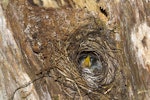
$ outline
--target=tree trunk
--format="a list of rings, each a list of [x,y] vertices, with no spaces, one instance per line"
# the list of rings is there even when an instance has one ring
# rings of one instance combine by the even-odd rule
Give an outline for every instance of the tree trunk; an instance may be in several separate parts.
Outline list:
[[[99,100],[149,100],[150,96],[150,44],[148,43],[150,40],[150,0],[130,0],[126,1],[122,0],[58,0],[2,0],[0,7],[0,100],[64,100],[68,99]],[[85,78],[89,75],[84,76],[83,68],[81,64],[80,66],[82,55],[94,55],[96,61],[100,61],[101,65],[100,69],[97,69],[100,77],[96,80],[92,81]],[[94,77],[96,77],[95,70],[94,73]]]

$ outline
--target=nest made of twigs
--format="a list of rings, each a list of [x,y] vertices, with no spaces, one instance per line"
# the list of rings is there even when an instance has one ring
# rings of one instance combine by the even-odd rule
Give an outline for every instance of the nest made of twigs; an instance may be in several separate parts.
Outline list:
[[[114,42],[112,37],[110,36],[114,33],[104,27],[102,27],[98,26],[92,23],[92,24],[85,25],[78,28],[70,34],[73,34],[65,41],[53,41],[47,40],[46,45],[44,45],[45,49],[41,49],[44,51],[41,51],[42,55],[46,55],[46,57],[43,57],[47,66],[48,64],[53,70],[53,76],[61,86],[64,93],[70,98],[74,98],[78,99],[85,98],[103,98],[108,99],[107,96],[104,96],[107,92],[112,86],[110,85],[114,82],[115,78],[116,71],[118,64],[115,53],[117,52],[117,50],[115,46],[115,42]],[[99,75],[100,75],[99,80],[101,80],[96,82],[96,83],[98,87],[95,87],[89,83],[88,84],[86,80],[82,75],[82,70],[80,66],[79,65],[79,61],[80,55],[84,54],[82,53],[91,53],[95,55],[102,63],[102,68]]]
[[[86,93],[89,93],[89,91],[94,92],[92,93],[97,94],[101,93],[103,94],[110,88],[110,84],[114,81],[115,73],[116,70],[118,65],[117,64],[117,59],[116,61],[114,52],[118,52],[117,51],[115,47],[115,44],[110,36],[111,36],[112,32],[102,27],[93,27],[90,25],[86,25],[77,29],[70,37],[67,41],[66,47],[64,50],[63,56],[62,54],[63,61],[58,63],[60,64],[55,66],[59,66],[58,70],[57,70],[63,77],[64,75],[65,83],[69,83],[67,82],[68,80],[70,84],[73,84],[69,87],[73,87],[74,85],[74,90],[72,91],[77,91],[80,97],[82,95],[82,91],[86,91]],[[80,66],[79,68],[79,56],[83,53],[91,53],[95,54],[102,63],[102,69],[99,75],[100,75],[101,80],[100,78],[98,82],[98,87],[93,87],[95,86],[90,85],[90,83],[87,83],[86,79],[84,79],[82,75],[82,70]]]

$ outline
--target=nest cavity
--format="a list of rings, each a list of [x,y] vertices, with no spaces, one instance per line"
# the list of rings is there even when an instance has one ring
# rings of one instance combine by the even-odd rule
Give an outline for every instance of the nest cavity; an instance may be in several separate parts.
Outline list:
[[[70,36],[69,42],[68,49],[67,47],[68,55],[69,57],[71,62],[74,63],[81,76],[82,76],[85,81],[87,85],[91,90],[102,91],[103,91],[103,87],[109,86],[114,80],[117,67],[118,66],[117,61],[115,58],[115,53],[114,53],[116,49],[115,46],[115,42],[114,42],[112,37],[110,36],[114,33],[109,30],[108,30],[103,27],[94,27],[91,25],[88,25],[84,26],[75,31],[71,37]],[[101,63],[101,67],[99,70],[93,71],[92,75],[89,73],[84,74],[83,69],[81,66],[80,62],[81,58],[84,55],[92,55]]]

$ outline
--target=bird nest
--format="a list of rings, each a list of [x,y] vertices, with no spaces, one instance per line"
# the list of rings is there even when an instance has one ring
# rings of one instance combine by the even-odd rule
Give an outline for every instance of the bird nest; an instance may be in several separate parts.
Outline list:
[[[43,46],[41,50],[41,54],[42,54],[41,58],[44,60],[45,64],[49,66],[51,70],[50,73],[53,78],[57,79],[57,81],[60,85],[62,89],[63,92],[70,98],[77,98],[75,99],[84,98],[94,98],[92,99],[101,98],[107,99],[110,98],[105,95],[108,94],[109,96],[109,91],[111,91],[113,82],[115,81],[116,69],[117,71],[118,63],[116,56],[117,52],[116,45],[113,38],[112,38],[114,33],[104,27],[101,27],[97,25],[93,24],[89,24],[80,27],[73,31],[71,35],[66,41],[47,40],[44,38],[39,40],[43,41]],[[86,55],[87,54],[91,54],[95,56],[97,60],[101,62],[101,69],[94,72],[93,71],[94,75],[93,77],[98,77],[98,80],[94,80],[93,82],[88,81],[88,79],[84,78],[87,75],[83,76],[82,71],[83,71],[80,65],[80,59],[82,55]]]

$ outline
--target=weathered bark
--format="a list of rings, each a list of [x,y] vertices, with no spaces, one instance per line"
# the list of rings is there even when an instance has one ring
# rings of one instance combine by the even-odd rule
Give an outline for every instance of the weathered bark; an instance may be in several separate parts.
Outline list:
[[[148,100],[150,97],[150,44],[148,43],[150,40],[150,0],[130,0],[126,1],[120,0],[71,0],[44,0],[40,2],[42,0],[2,0],[0,7],[0,100],[9,100],[7,99],[21,100],[25,99],[30,100],[41,100],[60,99],[58,100],[67,99],[96,99],[107,100],[111,99],[122,100]],[[78,54],[78,45],[82,46],[79,41],[85,42],[87,34],[91,32],[95,32],[92,36],[97,40],[95,33],[101,32],[98,29],[102,30],[100,37],[102,42],[107,43],[103,46],[113,52],[107,54],[112,56],[107,58],[110,64],[109,68],[112,68],[113,81],[103,87],[99,90],[92,90],[80,76],[81,75],[75,62],[76,58],[74,55]],[[112,66],[116,66],[114,70]],[[106,78],[111,79],[111,76]],[[114,61],[112,65],[111,61]],[[78,84],[82,82],[82,85]]]

